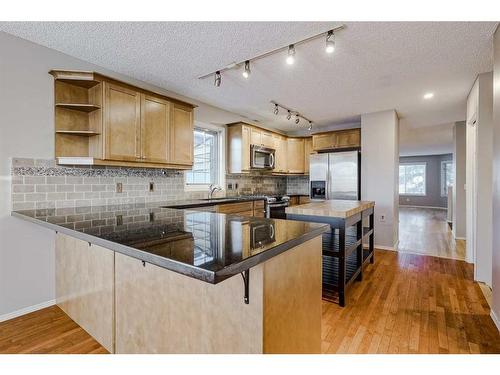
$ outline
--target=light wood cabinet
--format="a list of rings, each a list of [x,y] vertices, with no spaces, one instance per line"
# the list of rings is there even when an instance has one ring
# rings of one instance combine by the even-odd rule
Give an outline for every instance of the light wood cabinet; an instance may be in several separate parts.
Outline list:
[[[141,96],[141,159],[148,162],[161,163],[169,163],[170,140],[170,126],[170,103],[163,99],[143,94]]]
[[[122,86],[105,82],[105,99],[104,126],[105,146],[104,159],[123,161],[136,161],[141,159],[140,131],[141,115],[141,98],[140,93]]]
[[[318,134],[313,135],[312,140],[313,145],[312,146],[313,150],[317,151],[322,150],[330,150],[346,148],[355,148],[361,146],[361,136],[360,129],[349,129],[343,130]]]
[[[193,113],[192,109],[178,104],[173,104],[171,113],[170,140],[170,163],[178,165],[192,165],[193,161],[193,144],[194,140],[193,125]]]
[[[53,70],[49,72],[55,78],[55,155],[59,164],[75,164],[186,169],[191,168],[193,161],[193,105],[127,84],[94,72],[85,72]]]
[[[251,133],[251,142],[249,142],[253,145],[262,145],[262,134],[260,130],[255,128],[251,128],[250,135]]]
[[[287,141],[285,137],[277,134],[276,133],[273,137],[274,144],[273,147],[275,150],[275,168],[273,172],[278,173],[287,173]]]
[[[304,138],[287,138],[287,151],[288,173],[293,174],[300,174],[304,173]]]
[[[272,133],[267,132],[263,132],[261,133],[261,137],[262,145],[265,147],[274,148],[274,140],[272,134]]]
[[[251,127],[241,124],[228,127],[227,133],[227,156],[226,161],[228,173],[246,173],[250,171],[250,155],[251,133]]]
[[[310,159],[310,155],[312,151],[312,138],[305,138],[304,141],[304,172],[305,174],[309,174]]]
[[[250,133],[251,131],[251,136],[250,140],[252,145],[257,145],[272,148],[274,147],[273,133],[265,131],[261,129],[252,127]]]

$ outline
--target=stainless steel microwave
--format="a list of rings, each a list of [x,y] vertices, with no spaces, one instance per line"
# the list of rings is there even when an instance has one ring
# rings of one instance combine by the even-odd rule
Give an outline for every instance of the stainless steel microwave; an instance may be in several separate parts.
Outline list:
[[[256,169],[274,169],[275,165],[275,150],[273,149],[256,145],[251,145],[251,153],[250,157],[251,163],[251,168]]]

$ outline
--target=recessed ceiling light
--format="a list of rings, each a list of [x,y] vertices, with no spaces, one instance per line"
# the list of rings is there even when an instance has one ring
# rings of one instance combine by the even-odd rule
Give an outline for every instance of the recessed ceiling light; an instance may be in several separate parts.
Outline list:
[[[427,93],[423,95],[424,99],[430,99],[434,97],[434,93]]]

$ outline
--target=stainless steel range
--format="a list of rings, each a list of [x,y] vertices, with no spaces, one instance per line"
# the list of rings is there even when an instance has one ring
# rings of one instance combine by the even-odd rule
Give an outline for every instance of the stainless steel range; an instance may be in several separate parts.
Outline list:
[[[286,219],[286,215],[285,210],[289,205],[290,197],[283,195],[284,196],[278,195],[272,196],[265,196],[266,202],[265,208],[266,210],[266,217],[269,218]]]

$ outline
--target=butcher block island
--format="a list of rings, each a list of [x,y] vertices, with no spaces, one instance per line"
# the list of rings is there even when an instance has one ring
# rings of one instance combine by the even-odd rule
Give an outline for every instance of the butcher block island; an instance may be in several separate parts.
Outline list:
[[[368,263],[374,263],[374,201],[334,200],[323,200],[286,208],[286,219],[329,224],[330,232],[324,234],[322,239],[323,299],[334,302],[343,307],[346,303],[346,289],[355,281],[361,281],[363,277],[363,267]],[[367,249],[362,245],[367,243]]]
[[[321,236],[329,227],[323,224],[232,215],[196,210],[165,208],[165,204],[158,203],[18,211],[12,212],[13,216],[44,226],[56,232],[56,294],[58,306],[108,350],[112,353],[321,353]]]

